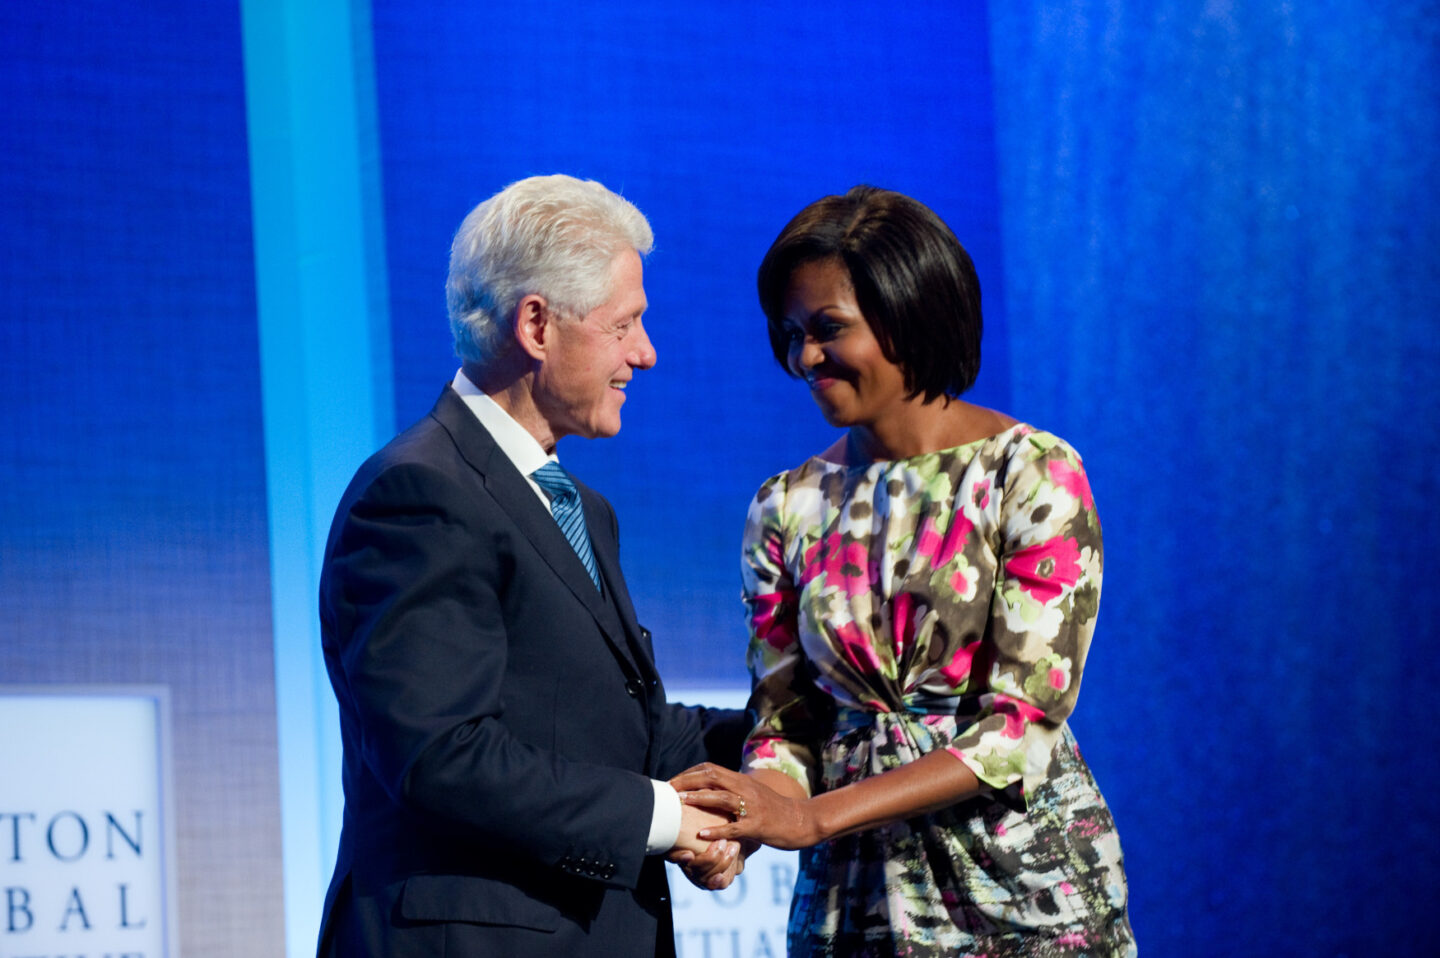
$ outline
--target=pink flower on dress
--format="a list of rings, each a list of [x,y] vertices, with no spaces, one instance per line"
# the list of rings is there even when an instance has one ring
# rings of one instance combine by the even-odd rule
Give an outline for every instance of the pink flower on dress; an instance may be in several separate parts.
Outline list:
[[[1017,740],[1023,737],[1026,726],[1044,717],[1045,713],[1042,709],[1004,694],[996,693],[993,698],[992,706],[995,713],[1003,716],[1005,720],[1005,728],[1003,733],[1006,737]]]
[[[1074,586],[1080,576],[1079,551],[1076,540],[1072,538],[1059,537],[1025,547],[1014,553],[1006,561],[1006,575],[1043,605],[1056,598],[1066,589]]]
[[[765,556],[774,568],[782,568],[784,561],[782,537],[778,534],[769,534],[765,536],[764,545]]]
[[[796,631],[793,616],[782,614],[787,611],[786,603],[793,595],[787,591],[776,592],[757,595],[751,598],[751,624],[755,635],[776,650],[784,650],[796,641]]]
[[[932,568],[939,569],[949,564],[957,553],[963,548],[974,525],[962,512],[957,512],[952,515],[951,524],[943,536],[937,533],[935,520],[929,517],[925,520],[917,537],[916,552],[922,557],[928,559]]]
[[[915,625],[914,596],[906,591],[896,596],[891,605],[893,639],[897,660],[901,657],[913,641]]]
[[[919,557],[930,560],[932,566],[935,565],[934,556],[939,548],[941,538],[934,528],[933,520],[928,517],[923,521],[916,538],[916,552]]]
[[[802,586],[823,573],[827,583],[841,586],[848,595],[860,595],[868,591],[870,582],[875,576],[869,564],[869,557],[864,544],[859,542],[844,543],[841,533],[835,532],[806,549],[800,582]],[[858,575],[845,572],[847,566],[860,570]]]
[[[1086,512],[1093,510],[1093,496],[1084,472],[1064,460],[1050,460],[1047,464],[1050,477],[1055,484],[1080,501]]]
[[[972,491],[972,501],[975,506],[982,510],[988,507],[990,499],[991,480],[988,477],[974,484]]]
[[[946,681],[949,687],[953,689],[960,689],[970,675],[974,656],[980,645],[978,639],[964,646],[957,648],[950,662],[939,669],[939,673]]]
[[[962,567],[957,569],[949,581],[950,586],[957,596],[964,598],[971,598],[973,584],[967,573],[967,569]]]
[[[820,540],[805,550],[799,578],[799,585],[804,586],[822,573],[824,569],[821,563],[817,561],[822,549],[828,552],[839,548],[840,534],[836,533]]]
[[[1053,688],[1058,691],[1062,691],[1066,688],[1067,676],[1064,670],[1052,667],[1049,671],[1048,676],[1049,682]]]
[[[749,755],[764,759],[773,759],[777,757],[775,747],[776,736],[759,739],[751,739],[747,746]]]
[[[834,635],[842,657],[864,674],[873,675],[882,674],[882,665],[869,639],[854,622],[848,622],[834,628]]]

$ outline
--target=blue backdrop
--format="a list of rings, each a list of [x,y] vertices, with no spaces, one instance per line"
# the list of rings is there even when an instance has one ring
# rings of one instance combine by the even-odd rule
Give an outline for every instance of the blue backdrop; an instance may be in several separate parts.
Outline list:
[[[422,415],[453,371],[441,293],[450,233],[473,204],[519,176],[559,170],[601,179],[650,216],[658,243],[646,266],[658,367],[636,379],[617,440],[562,443],[561,458],[616,503],[628,579],[673,685],[743,682],[736,548],[744,508],[758,483],[830,441],[819,413],[771,361],[753,291],[754,266],[778,228],[806,201],[865,181],[909,192],[936,208],[971,250],[983,279],[987,325],[983,376],[974,398],[1064,435],[1085,455],[1107,536],[1106,596],[1074,726],[1122,828],[1141,950],[1151,955],[1431,955],[1440,941],[1424,906],[1440,897],[1434,762],[1436,467],[1440,454],[1440,215],[1436,208],[1438,4],[1343,1],[1317,5],[1031,2],[789,5],[330,2],[353,16],[359,138],[336,147],[374,176],[378,200],[350,199],[374,237],[368,290],[388,312],[389,352],[357,375],[383,370],[398,426]],[[270,635],[272,506],[297,494],[274,486],[277,414],[264,415],[251,212],[247,135],[245,67],[251,70],[250,150],[256,149],[255,71],[284,69],[242,51],[238,5],[76,3],[0,7],[0,401],[0,681],[149,681],[178,688],[181,810],[181,941],[205,954],[273,954],[280,839]],[[309,401],[344,406],[345,393],[311,388]],[[303,63],[312,40],[297,28],[292,53]],[[305,347],[324,365],[322,336]],[[316,249],[292,256],[303,273]]]
[[[1158,954],[1434,954],[1440,934],[1424,907],[1440,890],[1433,755],[1440,738],[1430,714],[1437,663],[1434,564],[1440,419],[1440,230],[1437,206],[1436,4],[1201,5],[1164,2],[1107,5],[1012,3],[991,5],[997,131],[1016,410],[1069,436],[1085,454],[1106,527],[1106,596],[1076,728],[1122,821],[1140,940]]]
[[[442,291],[450,237],[468,208],[515,178],[559,170],[597,179],[630,197],[652,221],[657,247],[647,261],[648,327],[659,361],[628,390],[623,432],[614,442],[563,442],[559,455],[612,498],[620,518],[626,575],[643,621],[654,631],[665,673],[689,684],[745,682],[737,541],[749,499],[765,478],[829,444],[828,430],[807,396],[774,365],[753,289],[758,260],[788,218],[813,199],[867,181],[914,192],[940,212],[970,247],[982,276],[988,326],[981,400],[1003,405],[1008,393],[987,30],[981,9],[956,14],[947,3],[905,5],[879,30],[844,29],[844,5],[822,20],[801,4],[759,12],[744,5],[685,6],[656,0],[621,5],[516,4],[499,9],[455,0],[424,5],[375,2],[375,54],[391,290],[397,423],[423,416],[456,366],[446,333]],[[542,67],[515,40],[545,36]],[[685,473],[683,496],[674,487],[675,469]],[[563,34],[547,26],[563,18]]]
[[[281,878],[265,484],[241,40],[234,5],[78,1],[59,4],[0,3],[0,592],[0,682],[162,684],[171,688],[181,939],[189,955],[277,955],[281,945]],[[32,954],[9,914],[0,921],[0,955]],[[0,887],[26,887],[24,867],[7,857],[0,865]],[[0,813],[10,813],[4,781],[38,771],[0,768]],[[36,922],[61,921],[38,901]]]

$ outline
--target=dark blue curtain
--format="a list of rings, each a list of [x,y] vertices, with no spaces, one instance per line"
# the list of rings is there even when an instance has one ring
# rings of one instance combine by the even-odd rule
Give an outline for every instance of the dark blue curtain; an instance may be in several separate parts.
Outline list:
[[[1437,207],[1437,4],[1019,3],[990,5],[1013,397],[1018,412],[1070,436],[1087,459],[1107,535],[1105,600],[1075,727],[1116,809],[1127,851],[1141,952],[1159,955],[1433,955],[1440,940],[1429,905],[1440,897],[1434,759],[1440,739],[1432,714],[1436,673],[1436,463],[1440,456],[1440,211]]]

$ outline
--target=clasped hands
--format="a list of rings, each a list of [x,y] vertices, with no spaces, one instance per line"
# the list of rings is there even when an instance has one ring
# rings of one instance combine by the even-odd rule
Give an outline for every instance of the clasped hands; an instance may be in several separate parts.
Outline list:
[[[667,859],[680,865],[692,883],[705,890],[724,890],[743,871],[745,858],[763,844],[782,849],[795,849],[815,844],[821,837],[807,798],[798,784],[778,773],[740,774],[710,763],[702,763],[672,778],[669,783],[677,791],[683,806],[680,838]],[[775,777],[774,783],[790,794],[783,794],[758,779],[762,776]]]

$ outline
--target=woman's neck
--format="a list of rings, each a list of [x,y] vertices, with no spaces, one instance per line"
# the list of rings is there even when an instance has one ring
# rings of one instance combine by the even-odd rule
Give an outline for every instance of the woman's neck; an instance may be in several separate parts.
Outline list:
[[[857,424],[849,429],[843,458],[849,464],[899,460],[954,447],[991,436],[1015,424],[1016,420],[1002,413],[949,397],[941,397],[929,402],[913,401],[896,410],[895,414],[868,424]]]

